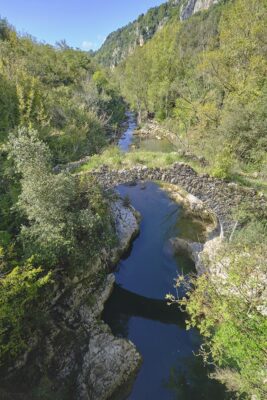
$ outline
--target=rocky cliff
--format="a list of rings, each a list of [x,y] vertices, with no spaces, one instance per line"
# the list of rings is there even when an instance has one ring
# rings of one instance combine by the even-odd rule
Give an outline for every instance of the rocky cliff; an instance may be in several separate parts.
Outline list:
[[[180,16],[181,20],[184,20],[188,18],[194,14],[200,11],[207,9],[211,6],[218,3],[221,0],[187,0],[181,7]]]
[[[136,47],[144,45],[147,41],[153,37],[155,33],[165,25],[170,19],[177,17],[183,20],[202,10],[207,9],[214,4],[218,3],[221,0],[170,0],[157,7],[152,8],[145,14],[140,15],[138,19],[110,34],[102,46],[96,54],[97,60],[105,66],[114,67],[124,60],[127,56],[133,52]]]

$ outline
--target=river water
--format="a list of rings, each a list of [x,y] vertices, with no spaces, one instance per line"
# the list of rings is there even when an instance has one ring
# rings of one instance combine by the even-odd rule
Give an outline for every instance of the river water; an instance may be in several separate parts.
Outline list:
[[[134,135],[134,132],[137,127],[136,119],[133,113],[127,112],[128,124],[128,128],[121,137],[118,143],[118,147],[124,152],[126,152],[130,150],[132,146],[137,149],[147,151],[160,152],[164,152],[168,153],[176,150],[175,148],[165,137],[160,140],[156,138],[147,138],[141,137],[137,135]]]
[[[181,272],[186,273],[195,270],[192,261],[185,255],[175,257],[169,245],[169,239],[175,236],[186,237],[194,240],[201,235],[201,226],[195,222],[184,217],[183,208],[169,198],[168,194],[161,189],[156,183],[149,182],[134,186],[120,185],[117,189],[122,197],[129,196],[132,204],[142,214],[142,219],[139,234],[128,253],[119,263],[115,271],[116,283],[114,291],[106,304],[103,315],[103,319],[110,327],[114,335],[126,338],[132,341],[142,355],[143,361],[141,368],[131,389],[122,399],[139,400],[225,400],[227,397],[224,386],[208,378],[209,370],[203,364],[201,358],[195,356],[201,343],[201,337],[195,329],[187,330],[185,324],[186,314],[182,313],[175,305],[169,307],[164,299],[167,293],[176,293],[173,287],[174,278]],[[132,138],[128,137],[128,145],[127,150],[131,144]]]

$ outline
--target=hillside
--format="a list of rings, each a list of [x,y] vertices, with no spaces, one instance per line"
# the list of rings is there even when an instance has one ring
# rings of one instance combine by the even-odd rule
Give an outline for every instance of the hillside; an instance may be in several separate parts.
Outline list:
[[[96,54],[96,59],[102,64],[113,68],[133,52],[135,48],[139,46],[142,47],[147,41],[153,37],[155,33],[167,23],[172,17],[177,16],[182,20],[189,18],[192,15],[197,12],[208,8],[212,5],[218,2],[218,0],[170,0],[157,7],[152,8],[145,14],[140,15],[138,19],[110,34],[102,46]]]

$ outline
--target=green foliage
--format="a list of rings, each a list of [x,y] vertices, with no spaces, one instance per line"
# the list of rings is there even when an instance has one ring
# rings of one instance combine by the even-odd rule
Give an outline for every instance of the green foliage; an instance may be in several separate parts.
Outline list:
[[[97,169],[103,165],[107,165],[112,169],[131,168],[137,165],[145,165],[152,168],[157,167],[165,167],[169,166],[178,161],[182,161],[182,159],[178,153],[174,152],[169,153],[161,152],[157,152],[138,150],[133,150],[127,153],[123,153],[116,147],[110,147],[104,151],[100,154],[92,156],[88,162],[78,169],[82,172]]]
[[[231,150],[229,146],[226,146],[222,151],[221,153],[217,154],[216,158],[215,159],[214,166],[212,172],[215,177],[222,179],[227,179],[231,178],[232,174],[232,170],[234,161],[233,160],[233,156]]]
[[[27,349],[31,339],[38,337],[38,329],[46,308],[49,298],[43,290],[50,280],[52,268],[64,267],[67,273],[71,273],[71,268],[83,267],[89,264],[90,260],[99,253],[104,243],[106,248],[114,243],[115,239],[112,221],[110,217],[108,203],[94,181],[63,174],[53,174],[51,162],[52,156],[48,147],[39,137],[35,130],[21,128],[18,132],[9,135],[9,140],[4,151],[9,153],[9,159],[4,162],[3,188],[1,185],[1,205],[0,245],[0,363],[5,368]],[[14,214],[9,207],[15,209],[19,217],[14,219]],[[17,174],[16,179],[11,172],[14,167]],[[35,267],[36,263],[41,264],[43,268]]]
[[[24,266],[17,266],[7,273],[2,275],[0,269],[0,362],[0,367],[10,362],[28,348],[29,344],[29,339],[33,337],[38,325],[38,319],[41,320],[40,312],[44,313],[46,309],[42,309],[41,293],[44,288],[51,280],[51,273],[44,274],[41,268],[32,266],[32,260],[28,260]]]
[[[54,266],[58,264],[65,266],[74,260],[84,262],[86,258],[92,257],[98,249],[104,239],[108,243],[108,235],[112,233],[107,206],[102,198],[101,192],[94,186],[94,182],[81,182],[78,178],[64,173],[54,174],[51,168],[51,154],[47,146],[40,140],[36,131],[22,129],[16,134],[10,135],[8,145],[9,155],[14,161],[17,173],[21,174],[21,192],[17,204],[20,210],[24,213],[27,223],[22,227],[20,235],[27,257],[34,253],[36,258],[47,266]]]
[[[215,266],[224,272],[224,276],[208,272],[200,277],[192,278],[188,288],[187,297],[179,301],[180,306],[185,307],[190,317],[188,327],[198,327],[202,335],[206,338],[205,345],[202,349],[202,354],[207,362],[213,360],[218,368],[214,377],[223,381],[229,388],[248,398],[253,395],[258,399],[265,399],[267,394],[266,377],[266,337],[267,321],[263,311],[266,306],[266,299],[263,294],[264,282],[264,277],[266,273],[267,243],[266,226],[260,222],[253,221],[237,233],[231,243],[225,243],[218,254]],[[180,278],[176,283],[179,287],[184,281]]]
[[[57,47],[38,43],[29,36],[21,36],[4,20],[0,19],[0,343],[1,363],[5,367],[27,349],[31,337],[38,336],[38,323],[49,299],[43,290],[50,279],[50,271],[64,266],[65,274],[71,274],[75,266],[82,268],[98,255],[104,244],[107,248],[114,240],[113,222],[110,216],[108,201],[93,180],[75,177],[63,173],[55,174],[52,168],[55,164],[74,161],[84,156],[97,153],[108,142],[110,132],[116,131],[125,114],[124,103],[117,89],[110,81],[110,75],[99,67],[88,53],[70,48],[63,40]],[[34,256],[34,263],[26,261]]]
[[[45,141],[49,143],[53,156],[53,163],[63,163],[76,160],[86,155],[95,154],[107,143],[110,132],[118,129],[118,126],[125,116],[125,108],[122,98],[110,80],[109,75],[99,67],[88,53],[70,48],[63,42],[56,48],[49,45],[40,44],[28,36],[18,36],[14,29],[7,24],[5,20],[1,20],[3,34],[0,39],[0,142],[6,140],[8,132],[18,126],[37,129]]]
[[[19,112],[19,108],[15,85],[10,82],[2,76],[0,71],[0,142],[2,142],[6,137],[7,132],[13,128],[18,124]]]

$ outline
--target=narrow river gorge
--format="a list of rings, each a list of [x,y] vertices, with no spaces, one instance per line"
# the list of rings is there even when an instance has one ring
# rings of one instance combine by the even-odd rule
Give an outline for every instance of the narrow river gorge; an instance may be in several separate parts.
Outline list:
[[[119,399],[143,400],[148,399],[160,400],[165,399],[195,400],[226,399],[227,395],[223,386],[209,378],[210,368],[204,366],[201,358],[196,356],[202,339],[195,329],[186,330],[186,314],[181,312],[175,305],[168,306],[164,296],[168,293],[176,294],[173,284],[177,274],[190,272],[195,270],[194,264],[187,254],[175,254],[170,244],[170,238],[178,237],[198,242],[205,242],[205,233],[203,224],[186,213],[183,205],[172,200],[167,192],[156,182],[146,182],[133,185],[120,185],[116,188],[121,197],[129,199],[134,208],[141,214],[140,233],[133,243],[129,251],[119,263],[115,271],[116,283],[113,293],[106,303],[102,318],[110,327],[114,336],[128,339],[133,342],[143,359],[142,365],[132,386],[126,388],[115,397]],[[129,115],[129,128],[119,141],[119,146],[122,151],[128,151],[134,140],[133,132],[136,126],[133,116]],[[160,149],[161,141],[157,140]]]

